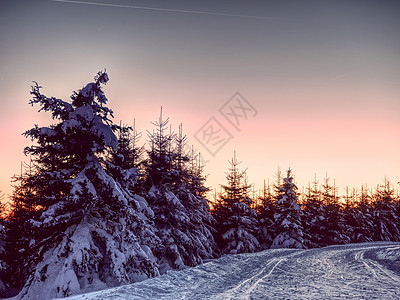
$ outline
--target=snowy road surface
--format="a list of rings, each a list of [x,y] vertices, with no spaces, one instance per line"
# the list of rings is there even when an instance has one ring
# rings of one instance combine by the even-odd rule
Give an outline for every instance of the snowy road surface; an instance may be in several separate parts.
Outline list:
[[[67,298],[70,299],[200,299],[400,299],[400,243],[366,243],[341,246],[333,246],[319,249],[303,250],[277,249],[252,254],[230,255],[211,261],[199,266],[178,271],[171,271],[164,275],[134,284]]]

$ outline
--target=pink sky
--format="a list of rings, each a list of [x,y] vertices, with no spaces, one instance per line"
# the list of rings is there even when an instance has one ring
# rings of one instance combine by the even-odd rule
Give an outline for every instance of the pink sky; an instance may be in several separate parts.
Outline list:
[[[224,173],[228,167],[228,161],[235,150],[244,167],[248,168],[249,180],[260,189],[264,179],[273,180],[278,165],[283,169],[292,168],[296,176],[296,180],[300,186],[305,185],[314,178],[314,172],[321,181],[326,172],[343,190],[345,186],[358,187],[362,184],[366,184],[370,187],[382,182],[384,175],[388,176],[394,183],[399,181],[400,160],[398,155],[400,147],[400,122],[395,110],[398,109],[397,94],[388,88],[380,90],[375,87],[364,91],[347,90],[337,91],[333,94],[326,90],[309,92],[308,89],[279,92],[285,88],[285,84],[277,85],[263,93],[242,93],[256,108],[258,112],[257,116],[242,122],[239,133],[217,111],[231,95],[226,87],[217,89],[211,85],[212,91],[190,97],[191,90],[162,90],[152,91],[150,86],[143,86],[135,94],[126,96],[123,83],[115,82],[110,71],[110,84],[105,88],[110,101],[109,105],[115,112],[115,121],[132,122],[135,117],[138,129],[144,133],[152,128],[150,122],[157,118],[160,106],[164,105],[165,115],[170,117],[171,123],[176,130],[181,121],[189,140],[203,155],[208,162],[205,169],[209,177],[207,184],[214,188],[225,182]],[[27,104],[29,97],[28,92],[17,93],[16,107],[9,105],[2,111],[1,120],[4,130],[1,131],[1,141],[7,141],[7,146],[2,148],[0,157],[3,171],[0,175],[2,190],[7,193],[11,191],[8,187],[11,175],[20,171],[20,161],[27,161],[22,152],[24,147],[31,143],[20,134],[36,123],[45,126],[51,122],[45,113],[37,113],[37,107],[32,107]],[[194,134],[211,116],[215,116],[228,130],[235,137],[213,157],[193,138]],[[65,90],[77,89],[91,78],[87,78],[71,81],[66,77],[65,82],[71,89],[49,88],[43,83],[45,93],[66,99],[68,94]],[[349,103],[345,109],[333,104],[335,98],[348,99],[364,99],[359,103]],[[296,105],[295,98],[300,100],[297,108],[286,107],[285,101]],[[167,99],[177,99],[170,106]],[[383,98],[387,107],[380,106]],[[304,104],[310,108],[302,108],[300,103]],[[52,90],[54,94],[49,94],[46,90]],[[328,104],[324,105],[318,101],[323,101]]]
[[[138,129],[144,133],[151,128],[150,122],[157,119],[161,104],[175,129],[182,123],[189,140],[209,160],[204,171],[209,174],[207,185],[216,187],[225,182],[224,174],[234,150],[247,169],[250,181],[260,189],[265,178],[272,180],[279,165],[283,170],[292,167],[299,186],[307,185],[316,173],[320,181],[327,173],[343,191],[345,186],[360,187],[363,183],[371,187],[382,182],[385,175],[395,184],[400,180],[400,59],[398,4],[393,2],[361,4],[357,1],[324,3],[317,1],[288,5],[256,2],[246,5],[241,2],[229,6],[208,2],[184,4],[172,1],[169,8],[191,9],[239,14],[278,17],[274,19],[259,19],[130,10],[119,8],[48,2],[19,4],[14,1],[4,1],[0,10],[0,63],[2,67],[0,78],[0,169],[0,191],[11,194],[10,177],[20,171],[20,162],[27,160],[21,152],[31,142],[20,135],[35,124],[49,125],[49,118],[28,105],[30,86],[33,80],[42,85],[45,95],[68,99],[72,92],[92,80],[97,71],[106,68],[111,79],[105,90],[115,114],[115,122],[131,123],[136,117]],[[234,137],[213,158],[192,136],[213,116],[218,119]],[[239,133],[219,114],[218,109],[238,90],[259,113],[241,124]],[[146,1],[145,5],[159,7],[167,5],[160,1]]]

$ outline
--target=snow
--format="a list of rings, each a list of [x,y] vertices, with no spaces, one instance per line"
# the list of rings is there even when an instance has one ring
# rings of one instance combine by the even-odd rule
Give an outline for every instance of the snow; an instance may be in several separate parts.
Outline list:
[[[371,243],[354,244],[307,250],[283,249],[266,250],[260,253],[227,255],[199,266],[178,271],[169,271],[161,276],[132,284],[106,290],[66,298],[72,300],[113,299],[175,299],[251,299],[400,299],[400,243],[388,242]]]
[[[96,86],[97,85],[93,82],[88,84],[81,90],[81,93],[84,97],[91,98],[93,97]]]
[[[93,105],[83,105],[70,112],[69,113],[69,119],[64,120],[61,127],[64,133],[67,133],[67,130],[71,130],[76,128],[80,129],[86,127],[90,124],[90,128],[91,132],[103,139],[105,145],[112,147],[115,151],[118,147],[118,142],[116,137],[111,128],[108,124],[104,124],[103,118],[94,111]],[[52,133],[49,128],[42,128],[41,131],[50,137]]]
[[[165,194],[166,197],[168,201],[174,205],[175,206],[177,206],[182,209],[184,208],[182,204],[181,205],[181,201],[177,198],[175,194],[169,191],[168,190]],[[188,218],[187,221],[189,221]]]
[[[94,133],[98,136],[102,136],[105,145],[111,147],[115,150],[117,150],[118,146],[118,141],[110,126],[103,123],[103,122],[100,116],[95,116],[94,119],[94,124],[91,129],[93,133]]]
[[[400,261],[400,247],[392,247],[394,248],[388,248],[382,249],[382,250],[377,252],[377,258],[381,260],[387,260],[396,261]]]
[[[55,130],[52,129],[47,127],[44,127],[40,128],[40,134],[43,135],[50,137],[55,136],[56,134]]]
[[[275,238],[271,246],[271,249],[287,248],[291,248],[300,249],[305,248],[299,240],[292,238],[288,232],[282,232],[276,237]]]
[[[133,201],[134,200],[138,210],[139,215],[142,216],[143,219],[146,219],[144,215],[140,214],[143,212],[147,215],[152,218],[154,217],[154,213],[152,209],[148,206],[146,199],[136,194],[132,196]]]
[[[74,119],[68,119],[70,120],[66,120],[63,122],[61,127],[64,133],[66,133],[68,129],[70,130],[74,128],[80,127],[80,122]]]
[[[91,237],[88,224],[83,223],[76,226],[72,226],[67,230],[63,239],[59,245],[55,248],[51,249],[44,254],[43,259],[37,266],[34,275],[30,277],[22,290],[16,299],[29,299],[36,300],[51,299],[55,297],[61,297],[65,295],[76,294],[85,289],[81,287],[78,276],[85,271],[86,262],[90,260],[99,262],[102,257],[93,253],[92,249],[96,248]],[[87,290],[103,288],[107,286],[95,279],[91,284],[92,288]],[[70,249],[66,253],[65,249]],[[45,280],[48,278],[52,280]]]
[[[80,120],[84,120],[88,122],[91,122],[95,116],[95,114],[92,106],[90,105],[82,105],[84,106],[77,107],[74,111],[69,113],[69,118],[71,119]]]
[[[74,178],[70,180],[72,187],[70,191],[71,197],[74,201],[78,201],[80,196],[82,192],[82,186],[86,186],[88,188],[88,192],[95,197],[97,193],[93,185],[90,181],[85,174],[85,170],[83,170]]]

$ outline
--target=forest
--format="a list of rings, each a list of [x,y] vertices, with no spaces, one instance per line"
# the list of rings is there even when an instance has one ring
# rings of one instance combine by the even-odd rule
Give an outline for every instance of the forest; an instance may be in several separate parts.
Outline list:
[[[13,178],[14,190],[7,204],[5,195],[0,194],[1,203],[0,236],[0,297],[18,296],[16,299],[48,299],[73,295],[139,281],[165,273],[169,270],[194,266],[226,254],[249,253],[278,248],[306,249],[334,245],[375,241],[400,241],[400,197],[387,177],[373,189],[346,187],[344,196],[338,193],[338,187],[327,176],[320,181],[316,178],[302,191],[295,184],[294,170],[277,171],[274,181],[265,181],[262,191],[255,193],[247,178],[247,173],[234,152],[226,172],[226,182],[222,183],[220,191],[211,198],[198,152],[191,150],[181,124],[176,133],[170,130],[169,119],[164,117],[161,110],[159,118],[152,123],[153,129],[144,135],[133,126],[113,123],[113,111],[107,106],[108,100],[101,87],[108,82],[108,73],[101,71],[95,76],[94,80],[75,92],[69,101],[45,96],[36,81],[32,87],[30,104],[51,115],[55,122],[45,127],[34,126],[23,134],[36,143],[23,150],[29,160],[22,172]]]

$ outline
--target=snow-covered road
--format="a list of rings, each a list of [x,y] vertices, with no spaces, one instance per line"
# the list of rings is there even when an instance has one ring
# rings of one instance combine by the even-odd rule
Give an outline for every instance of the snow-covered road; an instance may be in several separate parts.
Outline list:
[[[361,299],[400,299],[400,243],[367,243],[342,246],[333,246],[319,249],[303,250],[293,250],[285,249],[269,250],[252,254],[230,255],[206,263],[197,267],[178,271],[171,271],[164,275],[138,283],[88,294],[75,296],[68,299],[184,299]]]

